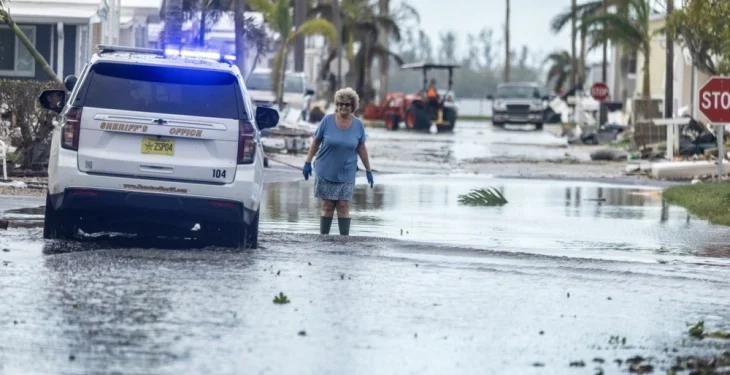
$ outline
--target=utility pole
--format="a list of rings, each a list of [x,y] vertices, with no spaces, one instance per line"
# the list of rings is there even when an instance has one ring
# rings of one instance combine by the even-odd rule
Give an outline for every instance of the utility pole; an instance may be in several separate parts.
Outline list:
[[[607,84],[607,69],[608,47],[608,43],[607,41],[602,44],[602,82]],[[603,10],[604,14],[608,14],[608,0],[603,0]],[[671,1],[673,0],[668,0]],[[604,26],[605,28],[605,23]]]
[[[334,25],[337,31],[337,44],[336,49],[337,71],[337,77],[335,90],[339,90],[342,86],[342,49],[343,45],[342,36],[342,25],[340,11],[340,7],[339,0],[332,0],[333,9],[334,17]]]
[[[389,62],[390,58],[388,54],[382,54],[379,59],[380,73],[379,83],[380,98],[382,99],[388,91]],[[389,0],[379,0],[379,15],[382,17],[389,17]],[[389,48],[389,37],[388,30],[381,28],[379,35],[379,43],[384,47]]]
[[[670,33],[666,33],[666,53],[665,76],[665,95],[664,106],[665,118],[673,118],[674,84],[674,43],[672,35]],[[669,17],[674,10],[674,0],[666,0],[667,18]]]
[[[506,0],[505,28],[505,57],[504,78],[504,82],[509,82],[510,80],[511,61],[510,40],[510,0]]]
[[[611,85],[608,85],[607,78],[608,80],[607,70],[608,48],[608,41],[605,41],[602,46],[602,82],[608,86],[610,91],[612,90]],[[607,117],[608,113],[608,109],[605,103],[601,103],[599,107],[599,126],[607,123],[608,119]],[[608,13],[608,0],[603,0],[603,13],[606,14]],[[608,25],[605,22],[603,26],[604,28]]]
[[[304,72],[305,36],[299,36],[295,42],[294,51],[294,72]],[[295,0],[294,15],[294,22],[297,29],[306,21],[307,14],[307,0]]]

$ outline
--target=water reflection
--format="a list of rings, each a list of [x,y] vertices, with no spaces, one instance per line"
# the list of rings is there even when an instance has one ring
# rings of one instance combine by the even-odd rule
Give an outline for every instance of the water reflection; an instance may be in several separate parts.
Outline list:
[[[373,190],[362,181],[358,181],[352,204],[353,220],[352,235],[391,237],[422,241],[448,243],[492,249],[533,249],[618,250],[655,251],[661,247],[673,253],[692,253],[700,247],[696,245],[708,238],[730,238],[730,232],[727,228],[710,225],[703,221],[688,222],[685,209],[663,203],[659,190],[617,186],[586,182],[514,180],[490,179],[484,176],[464,175],[442,177],[411,175],[382,175]],[[320,213],[318,200],[312,196],[312,183],[301,182],[268,185],[266,193],[266,208],[262,213],[262,230],[317,233]],[[494,187],[505,195],[509,203],[501,207],[471,207],[458,204],[458,196],[473,189]]]

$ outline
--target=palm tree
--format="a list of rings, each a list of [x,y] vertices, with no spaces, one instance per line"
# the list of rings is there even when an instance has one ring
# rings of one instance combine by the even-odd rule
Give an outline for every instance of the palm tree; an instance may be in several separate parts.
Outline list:
[[[585,67],[585,54],[590,49],[587,45],[588,39],[588,27],[582,27],[583,22],[589,17],[604,13],[608,13],[608,8],[614,6],[625,9],[627,0],[593,0],[582,4],[571,4],[571,7],[560,13],[553,18],[551,22],[551,30],[555,33],[559,33],[574,19],[573,15],[575,12],[576,31],[580,36],[581,44],[580,57],[575,57],[576,69],[575,69],[578,80],[584,75]],[[603,59],[602,63],[605,75],[607,63],[607,40],[602,44],[603,50]],[[577,39],[575,33],[571,32],[571,35]],[[574,39],[573,47],[576,41]]]
[[[586,17],[582,22],[582,30],[586,31],[595,46],[608,41],[612,41],[627,48],[639,51],[644,56],[643,69],[642,96],[645,99],[651,99],[650,70],[651,42],[655,33],[650,28],[650,18],[652,13],[651,0],[626,0],[625,7],[616,13],[599,13]]]
[[[294,28],[292,16],[290,9],[291,4],[289,0],[276,0],[274,4],[266,0],[247,0],[252,9],[262,13],[270,28],[280,35],[279,45],[279,49],[274,58],[272,73],[272,86],[281,110],[283,107],[283,88],[288,52],[298,38],[313,35],[322,35],[327,38],[330,46],[335,46],[337,39],[337,30],[330,22],[324,19],[311,19],[301,24],[298,28]]]
[[[563,90],[569,74],[570,74],[573,66],[573,60],[569,51],[563,50],[561,51],[557,51],[550,54],[545,58],[544,63],[550,63],[550,67],[547,74],[546,81],[548,83],[555,80],[555,91],[559,93]]]
[[[164,37],[163,41],[164,45],[177,45],[181,44],[183,39],[182,32],[182,28],[184,20],[183,4],[183,0],[164,0],[164,13],[163,18],[165,22],[164,31]]]
[[[14,33],[20,42],[24,45],[36,62],[38,62],[43,70],[51,80],[55,81],[59,86],[63,86],[63,81],[53,70],[46,60],[38,51],[33,44],[16,24],[10,15],[7,9],[7,0],[0,0],[0,21],[6,24]]]
[[[400,41],[400,30],[395,19],[389,16],[381,15],[376,4],[371,4],[365,0],[343,0],[340,9],[340,17],[342,24],[341,36],[346,43],[346,55],[356,75],[355,89],[360,93],[363,105],[374,98],[374,91],[372,87],[372,72],[371,68],[376,57],[384,59],[392,57],[401,65],[404,61],[394,52],[379,42],[381,32],[385,31],[396,41]],[[313,17],[318,16],[330,20],[334,20],[334,12],[331,4],[321,3],[315,7],[311,8],[309,14]],[[319,73],[320,77],[326,76],[330,63],[337,57],[334,49],[323,63]],[[359,43],[360,47],[356,55],[354,52],[355,43]]]

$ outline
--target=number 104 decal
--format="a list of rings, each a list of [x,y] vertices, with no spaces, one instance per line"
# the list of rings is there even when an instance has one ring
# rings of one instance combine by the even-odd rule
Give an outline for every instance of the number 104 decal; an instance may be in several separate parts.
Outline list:
[[[225,178],[226,176],[226,170],[217,169],[213,169],[212,172],[214,178]]]

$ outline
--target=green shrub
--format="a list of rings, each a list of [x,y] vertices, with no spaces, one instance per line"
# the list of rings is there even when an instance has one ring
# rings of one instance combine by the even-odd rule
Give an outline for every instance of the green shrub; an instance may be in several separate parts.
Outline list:
[[[30,168],[34,166],[43,166],[47,165],[51,133],[53,129],[52,121],[56,114],[41,108],[37,101],[38,97],[43,90],[59,88],[54,81],[16,80],[0,79],[0,135],[9,138],[11,145],[17,147],[18,162],[25,168]]]

